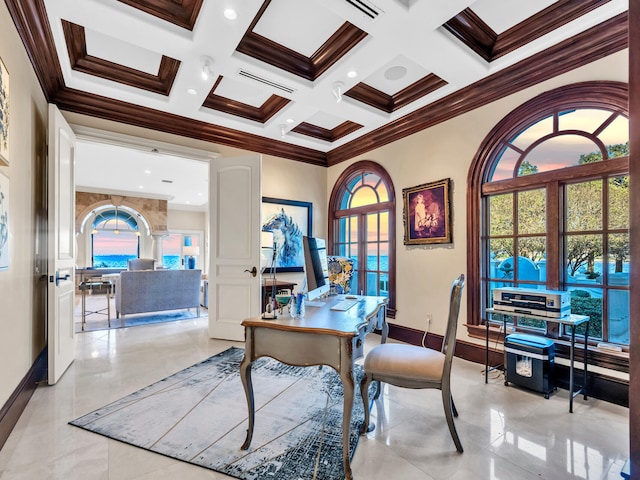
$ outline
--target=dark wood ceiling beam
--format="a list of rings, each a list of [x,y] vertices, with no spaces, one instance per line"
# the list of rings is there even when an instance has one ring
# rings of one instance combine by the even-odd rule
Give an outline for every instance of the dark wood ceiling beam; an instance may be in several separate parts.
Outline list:
[[[469,8],[464,10],[444,24],[443,27],[480,56],[486,61],[490,62],[515,50],[550,32],[555,30],[605,4],[612,0],[582,0],[578,2],[574,0],[560,0],[500,34],[496,34],[478,15]]]
[[[24,1],[18,0],[4,0],[24,45],[27,54],[32,64],[41,87],[48,102],[52,102],[52,97],[59,91],[65,87],[61,67],[57,55],[52,33],[43,0]]]
[[[53,100],[61,110],[82,114],[125,124],[156,130],[167,133],[212,143],[230,146],[259,153],[271,155],[320,166],[326,166],[326,153],[308,148],[277,141],[263,137],[224,127],[137,105],[67,88],[59,93]]]
[[[489,63],[493,58],[493,48],[496,43],[498,36],[482,19],[469,8],[467,8],[441,26],[448,31]]]
[[[408,105],[434,91],[448,84],[447,82],[435,74],[432,73],[408,86],[399,92],[393,95],[393,111],[397,110]]]
[[[177,74],[181,62],[162,55],[157,76],[152,74],[96,57],[87,54],[85,29],[81,26],[62,19],[62,24],[71,66],[73,70],[107,79],[108,80],[168,96]]]
[[[186,29],[192,31],[204,0],[118,0],[120,2]]]
[[[327,129],[305,122],[303,122],[290,131],[329,142],[333,142],[363,127],[362,125],[350,121],[346,121],[332,129]]]
[[[390,143],[485,105],[564,73],[624,49],[628,47],[627,30],[627,13],[625,12],[545,50],[534,56],[517,63],[456,92],[402,117],[355,140],[330,151],[328,155],[328,165],[334,165]]]
[[[266,0],[263,4],[235,50],[237,51],[310,81],[315,80],[366,37],[366,33],[348,22],[344,23],[312,56],[308,57],[258,34],[253,31],[258,22],[269,6],[271,0]]]
[[[343,94],[345,96],[352,98],[377,109],[390,114],[393,110],[393,97],[367,84],[360,82]]]

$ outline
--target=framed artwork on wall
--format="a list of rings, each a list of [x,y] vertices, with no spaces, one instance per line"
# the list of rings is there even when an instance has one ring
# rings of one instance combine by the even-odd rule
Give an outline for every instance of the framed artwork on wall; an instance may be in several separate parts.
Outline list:
[[[9,74],[1,58],[0,61],[0,165],[9,165]]]
[[[9,191],[10,179],[0,172],[0,271],[9,269]]]
[[[312,236],[312,203],[292,200],[262,197],[262,231],[272,232],[276,253],[275,272],[303,272],[304,258],[302,242],[302,236]]]
[[[404,219],[404,245],[439,244],[452,242],[451,226],[450,193],[450,178],[403,189]]]

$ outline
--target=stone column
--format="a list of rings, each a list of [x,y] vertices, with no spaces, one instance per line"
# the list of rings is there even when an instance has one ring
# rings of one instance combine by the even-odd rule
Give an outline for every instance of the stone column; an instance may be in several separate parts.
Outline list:
[[[155,233],[151,235],[152,237],[152,241],[153,257],[156,262],[156,268],[163,266],[163,252],[162,239],[169,234],[165,233]]]

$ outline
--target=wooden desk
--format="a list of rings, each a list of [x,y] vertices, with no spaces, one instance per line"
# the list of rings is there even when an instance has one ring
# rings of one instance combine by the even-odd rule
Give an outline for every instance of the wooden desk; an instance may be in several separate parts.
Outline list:
[[[342,432],[343,463],[346,479],[353,479],[349,459],[349,434],[354,395],[354,361],[363,356],[364,337],[376,328],[382,330],[382,343],[386,342],[389,327],[386,322],[385,309],[387,299],[383,297],[361,297],[361,302],[346,311],[332,311],[331,306],[344,298],[343,295],[329,298],[322,307],[307,307],[305,317],[301,319],[293,319],[288,315],[281,316],[275,320],[263,320],[259,317],[246,319],[241,323],[245,328],[245,355],[240,366],[240,372],[248,403],[248,427],[246,440],[241,448],[245,450],[249,448],[253,434],[255,409],[251,373],[251,364],[257,359],[263,356],[269,356],[289,365],[300,366],[327,365],[333,368],[338,372],[344,388]]]
[[[264,312],[268,300],[272,293],[273,286],[273,282],[269,279],[264,278],[262,282],[261,287],[261,293],[262,297],[261,302],[261,311]],[[291,291],[297,284],[289,281],[277,280],[276,278],[275,285],[275,291],[286,289]]]

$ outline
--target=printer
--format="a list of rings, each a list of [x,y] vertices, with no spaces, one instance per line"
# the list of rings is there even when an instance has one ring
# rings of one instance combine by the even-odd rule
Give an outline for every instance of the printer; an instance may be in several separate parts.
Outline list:
[[[552,318],[560,318],[570,315],[571,309],[570,292],[549,290],[531,289],[516,287],[498,287],[493,290],[493,304],[494,310],[501,310],[507,312],[533,315]]]

